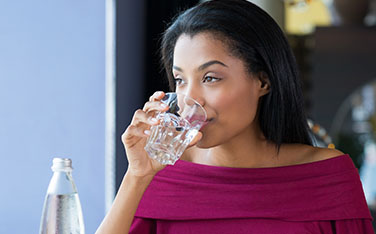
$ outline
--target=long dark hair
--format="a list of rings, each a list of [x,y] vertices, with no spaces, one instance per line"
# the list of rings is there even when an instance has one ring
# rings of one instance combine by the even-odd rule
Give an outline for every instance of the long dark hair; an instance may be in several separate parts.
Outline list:
[[[254,73],[265,72],[269,79],[271,86],[270,92],[261,98],[258,117],[261,129],[266,139],[275,143],[279,149],[281,143],[299,143],[312,145],[305,113],[300,81],[298,77],[297,64],[284,34],[275,21],[259,7],[245,0],[214,0],[204,2],[181,13],[168,28],[163,35],[161,48],[162,62],[168,77],[171,90],[175,90],[175,84],[172,76],[173,54],[176,42],[180,35],[185,34],[193,36],[201,32],[209,32],[222,38],[233,54],[244,61],[248,71]]]

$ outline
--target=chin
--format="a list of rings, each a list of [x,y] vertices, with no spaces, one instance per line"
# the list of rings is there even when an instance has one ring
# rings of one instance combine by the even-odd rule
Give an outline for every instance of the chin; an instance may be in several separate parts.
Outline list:
[[[210,148],[211,148],[211,146],[201,142],[200,140],[195,146],[199,148],[205,149]]]
[[[216,146],[219,145],[218,141],[216,145],[216,142],[213,142],[213,138],[210,138],[210,140],[203,135],[202,139],[201,140],[197,142],[196,147],[204,149],[211,148]]]

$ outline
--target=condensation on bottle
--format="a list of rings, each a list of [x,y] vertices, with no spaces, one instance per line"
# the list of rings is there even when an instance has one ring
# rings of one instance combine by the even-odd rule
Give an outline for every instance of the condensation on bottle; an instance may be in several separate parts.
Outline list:
[[[84,234],[85,232],[82,211],[78,194],[72,175],[72,163],[71,159],[65,158],[54,158],[52,167],[53,175],[49,184],[44,204],[40,226],[40,234]]]

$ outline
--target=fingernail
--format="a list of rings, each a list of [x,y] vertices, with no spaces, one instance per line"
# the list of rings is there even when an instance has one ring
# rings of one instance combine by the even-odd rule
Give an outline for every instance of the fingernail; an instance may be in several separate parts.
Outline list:
[[[160,106],[164,108],[168,107],[168,105],[164,103],[161,103]]]
[[[144,130],[144,134],[149,135],[150,135],[150,130]]]
[[[162,95],[163,92],[162,91],[158,91],[157,93],[157,97],[158,96]]]
[[[159,121],[155,118],[150,118],[150,121],[152,122],[156,122]]]

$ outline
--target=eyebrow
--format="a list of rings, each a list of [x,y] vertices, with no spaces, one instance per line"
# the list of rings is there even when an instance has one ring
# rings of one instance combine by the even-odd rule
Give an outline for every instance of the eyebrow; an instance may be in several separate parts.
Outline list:
[[[222,65],[220,66],[228,67],[227,65],[217,60],[212,60],[210,61],[209,61],[203,64],[198,67],[198,70],[201,71],[212,65],[217,64]],[[173,69],[177,70],[181,72],[183,72],[183,69],[177,66],[173,66]]]

